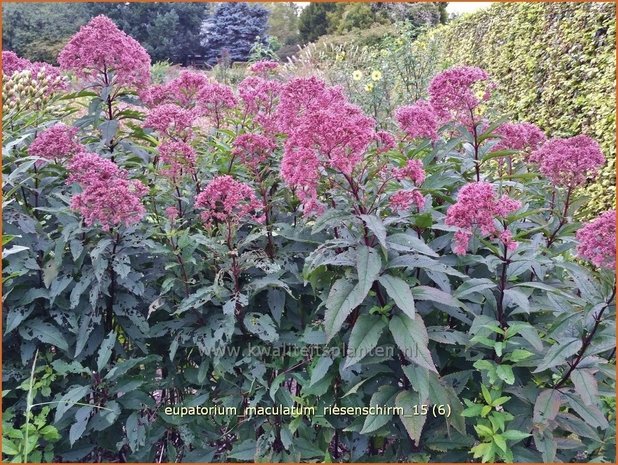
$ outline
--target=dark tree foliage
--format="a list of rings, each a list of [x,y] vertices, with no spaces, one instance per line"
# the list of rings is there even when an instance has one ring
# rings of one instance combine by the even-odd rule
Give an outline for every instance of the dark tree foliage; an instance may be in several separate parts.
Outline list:
[[[238,3],[224,3],[219,5],[215,12],[206,22],[204,26],[204,41],[206,62],[214,65],[221,56],[228,56],[233,61],[247,61],[254,44],[259,41],[266,45],[269,11],[259,4]]]
[[[104,14],[114,21],[120,29],[132,36],[144,46],[150,55],[153,62],[167,60],[172,62],[186,64],[188,55],[201,54],[200,33],[202,24],[207,15],[210,6],[206,3],[88,3],[88,12],[90,16]]]
[[[33,61],[44,61],[55,64],[57,54],[75,31],[88,20],[85,4],[23,3],[3,3],[3,9],[2,46],[4,50],[11,50],[24,57]]]
[[[302,41],[306,43],[314,41],[321,36],[325,35],[331,31],[331,23],[329,17],[329,13],[333,13],[337,9],[337,5],[333,3],[312,3],[305,8],[304,8],[299,17],[299,30]]]

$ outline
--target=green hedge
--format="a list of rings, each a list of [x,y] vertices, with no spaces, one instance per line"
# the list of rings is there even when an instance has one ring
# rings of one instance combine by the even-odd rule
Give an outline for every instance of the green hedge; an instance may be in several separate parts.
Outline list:
[[[435,41],[439,46],[442,67],[460,64],[480,66],[488,71],[500,84],[502,108],[512,119],[536,123],[551,136],[569,136],[584,132],[599,141],[609,161],[598,181],[586,189],[591,201],[582,212],[585,217],[615,206],[615,5],[611,3],[591,3],[525,3],[495,4],[484,10],[460,18],[445,26],[434,29],[422,37],[420,41]]]

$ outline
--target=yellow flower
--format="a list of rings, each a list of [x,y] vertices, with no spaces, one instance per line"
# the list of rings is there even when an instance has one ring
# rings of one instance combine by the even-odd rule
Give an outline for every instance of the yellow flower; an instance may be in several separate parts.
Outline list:
[[[345,58],[345,52],[341,52],[336,55],[336,61],[343,61]]]
[[[372,92],[374,88],[374,87],[373,83],[367,83],[364,88],[366,92]]]
[[[356,81],[358,81],[362,79],[363,75],[362,71],[358,70],[355,70],[352,74],[353,79]]]
[[[378,81],[382,79],[382,75],[381,71],[378,70],[374,70],[371,74],[371,79],[374,81]]]
[[[399,46],[403,45],[404,43],[405,42],[401,39],[397,39],[395,42],[396,45]]]

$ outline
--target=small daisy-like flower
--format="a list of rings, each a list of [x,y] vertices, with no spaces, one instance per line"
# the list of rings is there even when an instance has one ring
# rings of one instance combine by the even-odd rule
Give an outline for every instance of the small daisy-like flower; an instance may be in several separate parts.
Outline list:
[[[367,83],[364,88],[366,92],[372,92],[374,90],[374,86],[373,83]]]
[[[358,81],[362,79],[363,77],[363,75],[362,71],[358,70],[355,70],[352,74],[352,76],[353,80]]]
[[[382,75],[381,71],[377,70],[374,70],[371,74],[371,79],[374,81],[379,81],[382,79]]]

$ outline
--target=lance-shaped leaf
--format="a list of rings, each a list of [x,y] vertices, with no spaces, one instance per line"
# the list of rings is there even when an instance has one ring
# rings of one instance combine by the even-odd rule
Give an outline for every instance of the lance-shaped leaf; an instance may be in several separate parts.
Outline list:
[[[390,320],[389,328],[397,345],[403,353],[407,359],[433,372],[437,372],[428,347],[429,340],[427,331],[421,316],[417,315],[414,320],[404,315],[396,315]]]
[[[388,294],[394,301],[397,306],[409,317],[413,319],[415,318],[415,311],[414,298],[409,286],[405,281],[400,278],[386,274],[379,277],[379,282],[386,290]]]
[[[382,333],[386,325],[383,319],[375,315],[361,315],[357,320],[351,333],[348,346],[348,355],[343,368],[351,366],[364,358],[371,350],[375,348]]]

